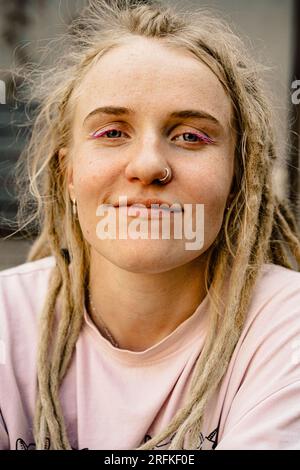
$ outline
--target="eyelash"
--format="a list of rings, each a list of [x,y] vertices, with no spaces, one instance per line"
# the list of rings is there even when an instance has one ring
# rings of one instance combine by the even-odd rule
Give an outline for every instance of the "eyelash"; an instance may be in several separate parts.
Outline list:
[[[194,144],[198,143],[211,144],[215,142],[210,138],[210,137],[205,134],[200,134],[196,132],[185,132],[175,136],[175,138],[181,135],[189,134],[192,135],[196,136],[199,140],[198,142],[194,142],[182,141],[188,144]],[[98,135],[99,130],[91,134],[92,139],[98,139],[102,137],[106,134],[113,131],[121,132],[122,133],[123,131],[113,128],[102,132]],[[112,138],[107,139],[110,140],[119,139],[116,137]]]

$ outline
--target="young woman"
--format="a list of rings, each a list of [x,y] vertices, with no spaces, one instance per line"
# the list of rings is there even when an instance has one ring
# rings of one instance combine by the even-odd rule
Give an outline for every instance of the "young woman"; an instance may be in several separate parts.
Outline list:
[[[66,51],[53,69],[43,72],[38,81],[40,106],[26,154],[30,181],[21,199],[30,221],[38,220],[41,230],[30,252],[27,263],[1,272],[0,283],[2,358],[0,368],[0,445],[2,449],[295,449],[300,447],[300,364],[298,351],[300,338],[300,246],[296,224],[286,202],[277,198],[271,177],[277,155],[270,109],[261,84],[257,64],[248,57],[241,43],[226,24],[202,11],[183,12],[155,3],[150,5],[94,0],[69,32]],[[168,215],[172,229],[181,221],[194,226],[203,242],[188,249],[188,231],[181,237],[151,237],[148,221],[161,223]],[[143,237],[105,236],[102,223],[106,220],[103,207],[116,217],[110,234],[126,220],[125,227],[139,227]],[[151,210],[150,204],[165,203],[165,209]],[[141,203],[140,213],[130,212]]]

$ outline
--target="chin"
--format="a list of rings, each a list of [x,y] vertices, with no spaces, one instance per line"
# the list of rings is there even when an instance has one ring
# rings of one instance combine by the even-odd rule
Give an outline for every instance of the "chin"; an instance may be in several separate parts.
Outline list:
[[[156,273],[165,272],[185,264],[198,257],[200,253],[185,250],[182,240],[117,240],[115,241],[102,241],[100,246],[96,247],[96,251],[107,259],[108,261],[122,269],[132,272],[139,273]]]

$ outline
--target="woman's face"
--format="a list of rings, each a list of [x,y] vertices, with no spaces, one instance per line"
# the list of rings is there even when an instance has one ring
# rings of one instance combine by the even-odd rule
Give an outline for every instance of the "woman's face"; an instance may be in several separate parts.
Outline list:
[[[230,101],[218,79],[209,68],[186,51],[170,48],[157,40],[135,37],[106,53],[89,71],[81,84],[76,100],[70,149],[62,149],[61,153],[67,152],[69,164],[68,181],[71,200],[76,199],[79,222],[84,236],[91,247],[91,256],[100,255],[118,267],[134,272],[163,272],[196,260],[210,247],[220,231],[233,177],[235,138],[234,131],[231,126],[232,110]],[[186,249],[188,239],[184,235],[178,239],[173,236],[174,214],[166,213],[170,218],[170,237],[165,239],[151,237],[150,222],[147,215],[140,222],[149,224],[148,237],[134,239],[99,239],[98,224],[103,219],[96,210],[101,204],[117,204],[120,196],[147,199],[157,198],[170,204],[192,205],[193,230],[199,230],[196,220],[196,204],[204,205],[204,244],[197,249]],[[157,179],[163,176],[165,167],[172,169],[172,179],[165,185],[158,184]],[[117,221],[117,232],[120,223],[118,217],[123,209],[118,208],[113,210]],[[187,115],[179,112],[189,110],[196,111],[199,116]],[[127,223],[137,222],[138,218],[127,214]],[[113,107],[126,108],[127,112],[112,111]],[[179,214],[184,224],[185,211]],[[105,112],[98,108],[109,107]]]

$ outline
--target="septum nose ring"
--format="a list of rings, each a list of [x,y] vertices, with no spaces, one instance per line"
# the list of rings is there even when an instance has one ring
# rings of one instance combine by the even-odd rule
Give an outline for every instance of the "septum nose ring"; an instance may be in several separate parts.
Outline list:
[[[163,178],[159,178],[158,181],[161,183],[165,183],[170,179],[171,175],[171,170],[167,167],[165,167],[165,171],[166,173],[164,177]]]

